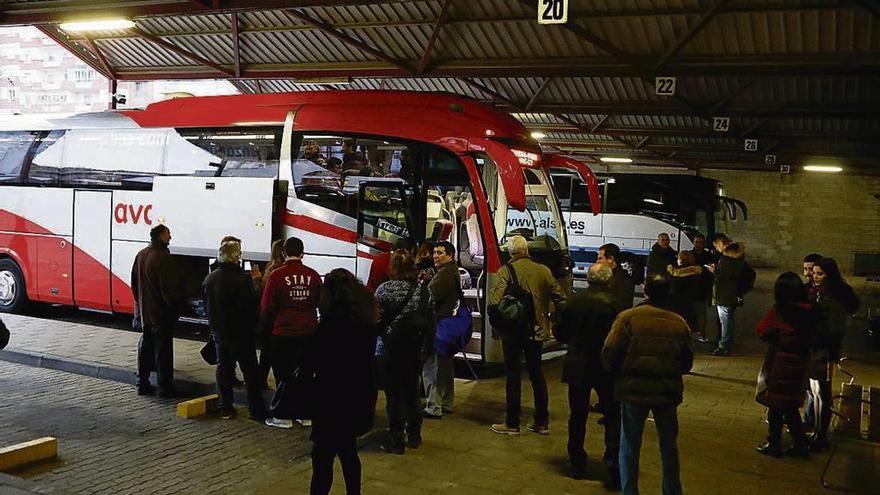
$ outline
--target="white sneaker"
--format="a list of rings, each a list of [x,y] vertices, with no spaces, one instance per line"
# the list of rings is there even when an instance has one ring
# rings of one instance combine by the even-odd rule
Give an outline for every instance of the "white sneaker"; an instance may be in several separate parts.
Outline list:
[[[311,427],[312,425],[312,420],[308,419],[297,419],[296,421],[304,427]]]
[[[293,427],[293,422],[289,419],[281,419],[272,417],[265,420],[265,423],[267,426],[281,428],[285,429],[289,429]]]

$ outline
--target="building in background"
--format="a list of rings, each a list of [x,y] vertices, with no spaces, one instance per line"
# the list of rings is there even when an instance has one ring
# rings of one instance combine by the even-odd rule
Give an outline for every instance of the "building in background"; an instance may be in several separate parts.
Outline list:
[[[108,80],[34,27],[0,28],[0,114],[57,113],[74,113],[106,110],[110,97]],[[137,108],[167,98],[170,93],[186,92],[197,96],[221,94],[235,94],[239,92],[228,82],[221,80],[182,81],[119,81],[116,94],[125,95],[126,103],[117,105],[118,108]]]

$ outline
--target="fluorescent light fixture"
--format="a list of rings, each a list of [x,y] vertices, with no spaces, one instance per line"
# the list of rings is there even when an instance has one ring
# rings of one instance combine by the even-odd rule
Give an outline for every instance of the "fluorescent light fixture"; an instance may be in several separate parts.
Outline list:
[[[840,166],[828,165],[808,165],[803,167],[803,170],[813,172],[836,173],[840,172],[844,169]]]
[[[601,157],[600,160],[601,162],[610,163],[631,163],[634,161],[630,158],[608,157]]]
[[[351,77],[343,76],[341,77],[323,77],[303,78],[301,77],[293,79],[293,84],[298,85],[334,84],[342,84],[347,85],[352,83]]]
[[[649,198],[643,198],[643,202],[644,202],[651,204],[660,205],[664,204],[662,202],[655,199]]]
[[[530,134],[533,139],[538,140],[544,139],[546,136],[546,134],[540,131],[535,131]]]
[[[68,22],[60,24],[61,29],[65,31],[72,32],[103,31],[129,29],[135,27],[135,23],[127,19],[105,19],[103,20],[80,21],[74,22]]]

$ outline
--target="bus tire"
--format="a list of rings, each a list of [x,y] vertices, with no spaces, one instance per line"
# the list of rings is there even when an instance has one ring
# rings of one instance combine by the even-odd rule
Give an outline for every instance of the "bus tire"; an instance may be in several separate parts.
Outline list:
[[[28,301],[24,278],[20,269],[15,261],[8,258],[0,259],[0,312],[7,313],[18,313],[23,310]]]

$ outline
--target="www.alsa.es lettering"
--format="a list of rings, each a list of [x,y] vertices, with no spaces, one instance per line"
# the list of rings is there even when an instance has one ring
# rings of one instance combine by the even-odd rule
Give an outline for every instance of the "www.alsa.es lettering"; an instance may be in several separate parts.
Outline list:
[[[284,276],[285,285],[289,288],[289,293],[288,295],[291,300],[303,300],[308,298],[311,294],[309,287],[311,283],[311,275],[298,275],[297,274]]]

